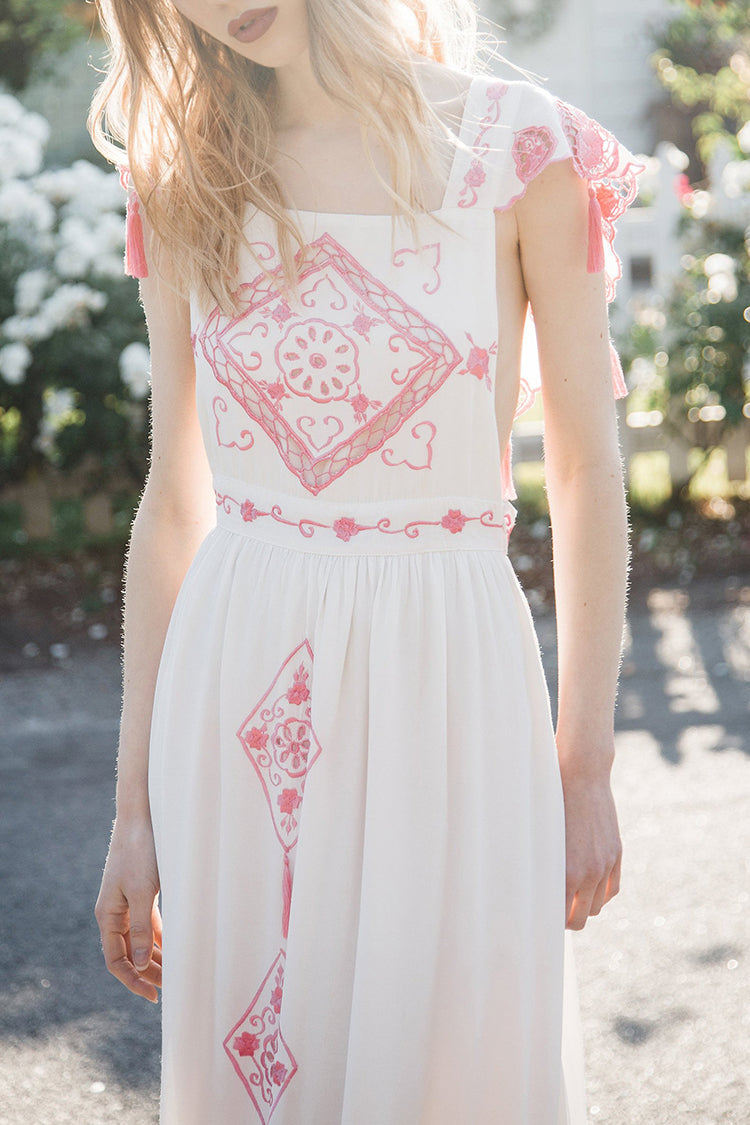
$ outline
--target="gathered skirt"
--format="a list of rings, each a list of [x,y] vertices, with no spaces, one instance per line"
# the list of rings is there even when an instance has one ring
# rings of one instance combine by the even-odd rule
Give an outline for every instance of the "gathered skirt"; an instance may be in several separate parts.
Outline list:
[[[149,787],[161,886],[164,927],[162,1125],[237,1125],[273,1121],[275,1125],[580,1125],[586,1119],[576,990],[564,927],[565,870],[564,811],[549,699],[530,611],[505,549],[319,551],[314,543],[259,535],[256,525],[220,512],[218,524],[202,542],[178,594],[159,667],[151,731]]]

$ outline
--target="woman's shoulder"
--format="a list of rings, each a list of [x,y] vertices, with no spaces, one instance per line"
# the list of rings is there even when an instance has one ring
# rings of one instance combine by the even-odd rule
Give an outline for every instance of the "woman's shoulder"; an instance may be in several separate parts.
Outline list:
[[[591,195],[597,196],[605,217],[612,222],[633,202],[637,193],[637,177],[643,167],[608,128],[586,112],[561,98],[548,89],[527,80],[488,80],[482,76],[485,99],[497,103],[498,148],[495,210],[504,209],[512,205],[545,168],[556,161],[571,160],[577,173],[588,182]]]
[[[612,298],[616,281],[620,274],[620,263],[614,251],[615,223],[637,197],[637,179],[643,167],[606,127],[581,109],[562,99],[547,88],[525,79],[511,79],[485,74],[476,76],[474,110],[477,121],[478,154],[482,163],[481,172],[474,172],[477,180],[486,179],[479,190],[495,212],[507,211],[525,197],[531,184],[549,167],[564,161],[570,161],[577,174],[587,184],[589,199],[589,247],[588,264],[591,272],[605,271],[607,295]],[[544,195],[557,191],[564,178],[554,177],[547,184]]]

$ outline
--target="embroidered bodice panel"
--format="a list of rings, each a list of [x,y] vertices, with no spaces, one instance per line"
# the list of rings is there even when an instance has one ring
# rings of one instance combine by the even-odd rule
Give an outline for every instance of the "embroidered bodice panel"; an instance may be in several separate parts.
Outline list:
[[[191,301],[199,417],[214,473],[251,482],[282,493],[336,501],[447,496],[514,498],[508,451],[501,451],[495,410],[495,380],[517,375],[496,370],[499,322],[496,289],[494,212],[512,206],[533,179],[553,160],[572,158],[579,173],[587,177],[602,244],[589,247],[596,268],[606,267],[610,297],[620,268],[612,249],[613,221],[635,197],[635,164],[623,148],[599,125],[530,84],[475,75],[468,92],[455,156],[439,216],[451,229],[441,227],[430,213],[419,215],[416,240],[403,219],[397,219],[393,238],[391,216],[298,212],[308,246],[298,304],[291,305],[244,250],[240,260],[242,313],[229,319],[217,308],[204,313]],[[248,220],[248,236],[261,261],[281,275],[274,221],[257,211]],[[521,387],[516,413],[530,405],[535,388]],[[615,393],[624,392],[614,365]]]

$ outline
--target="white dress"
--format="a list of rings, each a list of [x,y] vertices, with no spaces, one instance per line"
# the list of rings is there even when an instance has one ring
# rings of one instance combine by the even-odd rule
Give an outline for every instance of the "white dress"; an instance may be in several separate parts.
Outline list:
[[[601,127],[531,85],[473,76],[456,153],[440,215],[451,231],[420,215],[418,246],[403,223],[392,243],[390,216],[300,213],[310,248],[298,308],[284,301],[247,254],[241,259],[243,312],[233,319],[192,306],[198,409],[216,490],[217,522],[198,549],[175,602],[158,674],[150,746],[150,797],[162,890],[164,929],[162,1125],[538,1125],[583,1125],[586,1116],[574,980],[564,975],[564,814],[550,706],[530,611],[506,552],[515,515],[509,458],[499,447],[494,388],[498,322],[493,211],[511,206],[546,163],[570,157],[591,185],[593,216],[602,219],[606,268],[613,284],[612,221],[635,195],[633,161]],[[255,249],[272,269],[279,263],[272,220],[256,211],[250,226]],[[518,413],[533,391],[523,386]]]

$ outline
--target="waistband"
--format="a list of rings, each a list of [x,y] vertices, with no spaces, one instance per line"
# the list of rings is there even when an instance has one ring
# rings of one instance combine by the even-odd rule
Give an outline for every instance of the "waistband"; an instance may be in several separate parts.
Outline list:
[[[217,507],[217,526],[261,541],[320,554],[345,555],[391,555],[450,550],[492,550],[507,553],[508,540],[515,522],[516,511],[509,500],[456,496],[332,502],[314,497],[297,497],[225,476],[215,476],[213,480]]]

